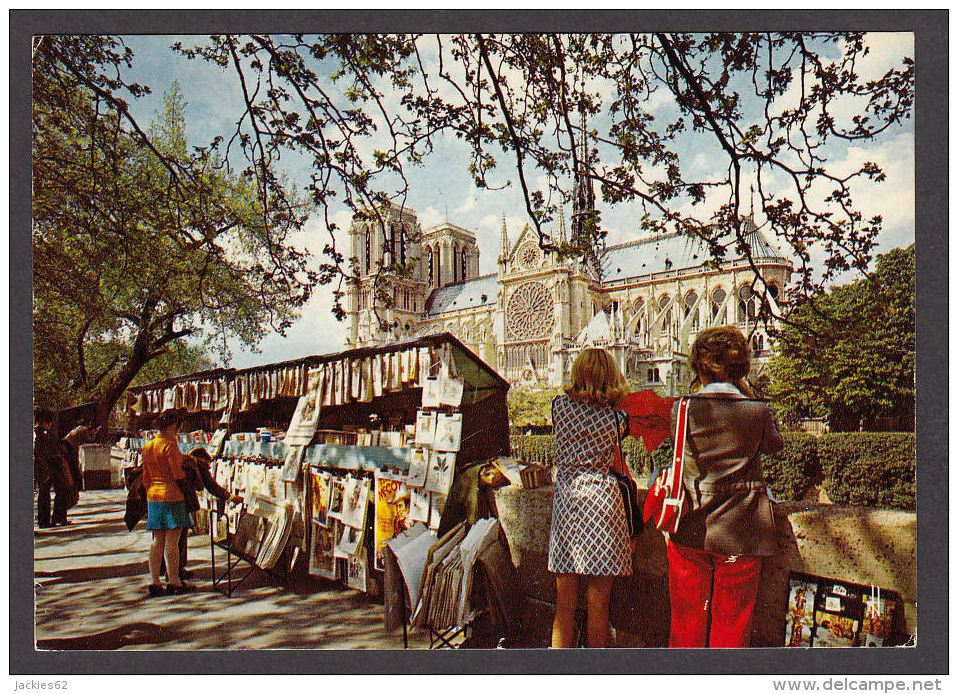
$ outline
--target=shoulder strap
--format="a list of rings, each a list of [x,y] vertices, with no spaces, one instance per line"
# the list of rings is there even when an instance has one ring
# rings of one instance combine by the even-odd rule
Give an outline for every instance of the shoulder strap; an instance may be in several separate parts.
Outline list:
[[[687,432],[688,406],[690,400],[686,397],[682,397],[679,404],[679,408],[676,420],[676,427],[674,437],[674,448],[672,464],[667,472],[666,483],[674,495],[682,481],[684,469],[685,447]]]

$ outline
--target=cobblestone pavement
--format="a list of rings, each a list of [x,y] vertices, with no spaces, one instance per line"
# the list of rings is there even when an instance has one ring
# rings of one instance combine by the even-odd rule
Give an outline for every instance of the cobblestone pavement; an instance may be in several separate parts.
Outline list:
[[[146,559],[151,537],[141,524],[131,533],[122,522],[126,490],[93,490],[82,492],[79,504],[68,514],[73,525],[35,531],[34,542],[36,633],[38,650],[136,649],[395,649],[403,647],[402,631],[387,633],[383,626],[383,607],[357,591],[309,577],[292,577],[284,581],[257,570],[229,599],[212,590],[208,535],[191,536],[188,566],[199,591],[188,595],[145,599],[149,576]],[[410,631],[409,648],[428,648],[428,635],[422,630]],[[217,569],[221,569],[222,553],[217,553]]]

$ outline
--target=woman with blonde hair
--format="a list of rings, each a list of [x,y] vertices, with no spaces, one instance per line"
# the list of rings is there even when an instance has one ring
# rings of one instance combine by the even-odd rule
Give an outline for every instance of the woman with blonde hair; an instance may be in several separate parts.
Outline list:
[[[667,542],[671,612],[670,647],[749,647],[751,626],[764,556],[774,555],[778,544],[773,515],[762,471],[761,454],[774,454],[785,446],[768,405],[755,399],[746,378],[750,369],[749,345],[744,335],[734,326],[722,326],[700,331],[691,348],[689,362],[700,388],[689,402],[683,480],[691,507]],[[677,402],[672,412],[673,426],[680,406]]]
[[[557,470],[554,494],[548,565],[549,571],[556,574],[557,600],[552,636],[552,648],[571,648],[574,635],[574,616],[581,579],[586,581],[587,611],[587,645],[591,648],[605,647],[609,631],[609,598],[614,576],[631,574],[631,544],[621,496],[613,473],[614,451],[627,427],[627,416],[612,407],[628,390],[622,374],[611,355],[603,349],[587,348],[580,353],[572,366],[570,387],[553,401],[554,460]]]

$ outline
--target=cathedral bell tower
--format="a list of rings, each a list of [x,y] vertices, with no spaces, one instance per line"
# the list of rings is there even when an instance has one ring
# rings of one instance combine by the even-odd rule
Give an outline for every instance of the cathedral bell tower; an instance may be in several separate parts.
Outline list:
[[[348,347],[376,346],[414,334],[424,311],[428,285],[422,259],[422,232],[414,209],[389,203],[376,214],[355,215],[349,228],[350,254],[354,262],[355,275],[348,280],[347,297],[347,312],[349,323],[347,342]]]

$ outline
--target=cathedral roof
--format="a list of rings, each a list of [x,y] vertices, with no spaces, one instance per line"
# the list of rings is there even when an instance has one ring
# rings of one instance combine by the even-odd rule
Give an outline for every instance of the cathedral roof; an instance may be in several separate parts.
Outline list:
[[[498,293],[498,275],[494,273],[433,290],[426,301],[426,311],[429,316],[448,311],[475,308],[496,303]]]
[[[664,272],[699,267],[711,259],[711,254],[703,242],[676,232],[653,236],[608,247],[602,257],[603,281],[614,281]],[[744,233],[755,260],[768,260],[788,263],[787,258],[761,233],[750,217],[745,220]],[[727,256],[728,262],[744,259],[742,252]],[[734,239],[729,235],[727,243],[731,245]]]

